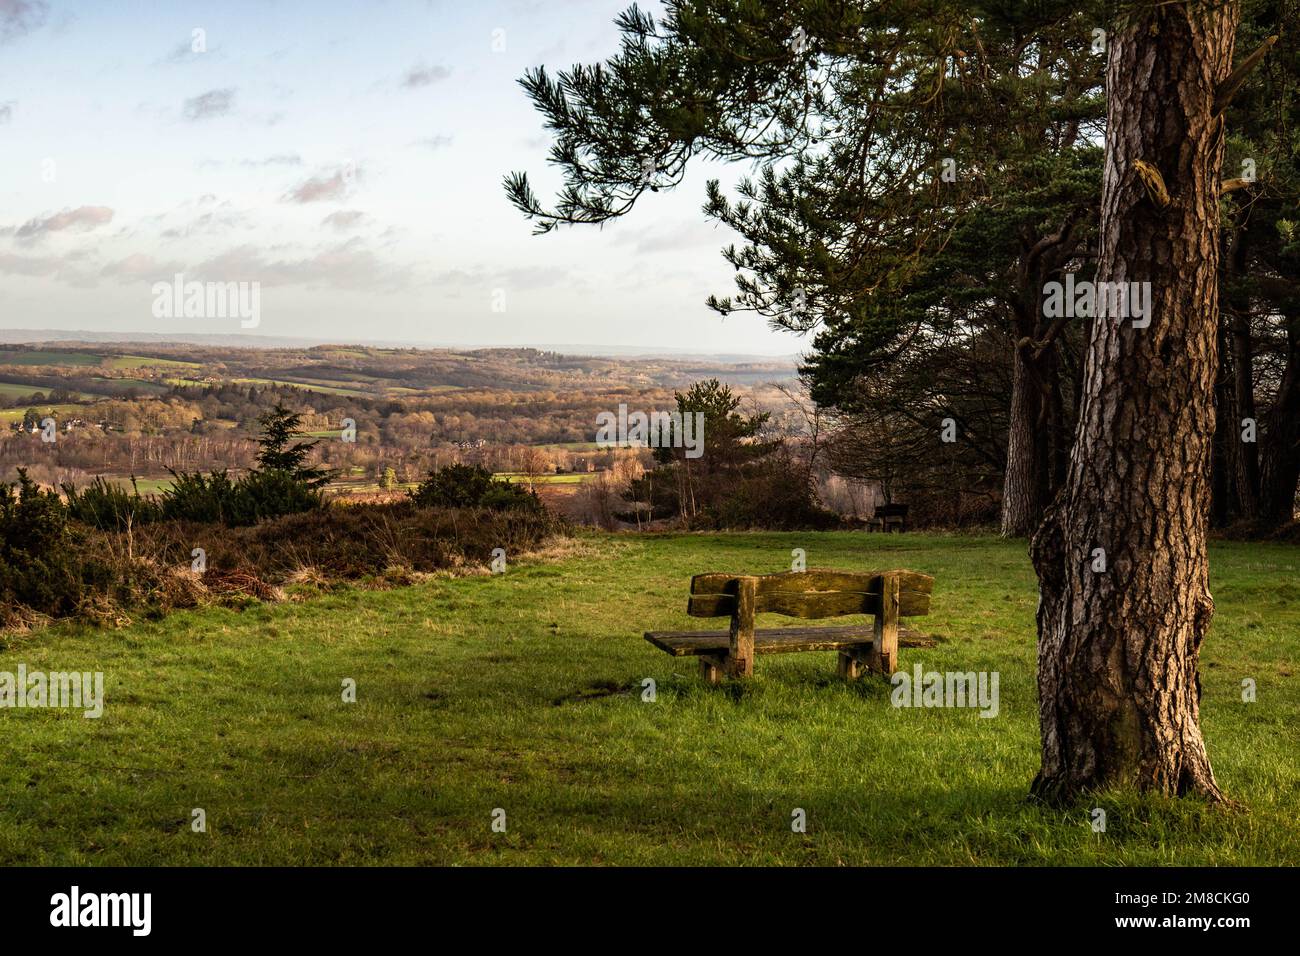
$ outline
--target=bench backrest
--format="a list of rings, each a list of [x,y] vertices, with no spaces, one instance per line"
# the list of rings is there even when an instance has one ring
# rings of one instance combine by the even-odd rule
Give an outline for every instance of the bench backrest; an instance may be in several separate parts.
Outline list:
[[[904,504],[887,504],[876,506],[874,510],[874,518],[891,517],[906,517],[908,510],[908,505]]]
[[[880,614],[887,576],[897,578],[898,616],[928,615],[933,583],[931,576],[907,570],[880,572],[850,572],[816,569],[804,571],[751,576],[720,573],[699,574],[692,578],[688,614],[695,617],[730,617],[737,612],[742,582],[753,581],[753,613],[775,613],[798,618],[813,619],[863,614]]]

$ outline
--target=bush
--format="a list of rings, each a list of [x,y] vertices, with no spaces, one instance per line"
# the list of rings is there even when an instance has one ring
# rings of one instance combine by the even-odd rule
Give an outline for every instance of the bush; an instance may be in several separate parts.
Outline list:
[[[323,487],[328,479],[327,471],[308,465],[307,458],[316,441],[290,443],[300,435],[301,416],[278,405],[259,420],[263,430],[259,441],[258,468],[235,480],[224,470],[205,474],[170,471],[174,482],[157,497],[140,495],[132,478],[132,493],[98,476],[80,493],[71,483],[62,485],[67,499],[67,514],[79,522],[101,530],[122,530],[161,520],[219,523],[234,526],[252,525],[261,520],[319,509],[325,504]]]
[[[537,495],[518,485],[496,481],[492,473],[483,467],[458,464],[453,464],[431,472],[409,495],[419,507],[468,508],[484,508],[495,511],[518,510],[540,512],[545,509]]]
[[[173,485],[154,498],[96,478],[84,491],[65,484],[66,503],[56,492],[43,490],[20,468],[18,484],[0,484],[0,628],[26,626],[43,617],[79,617],[99,622],[126,623],[126,610],[141,608],[150,614],[194,605],[219,594],[224,599],[278,598],[277,584],[301,574],[324,582],[368,577],[390,585],[419,573],[489,562],[496,547],[513,554],[531,550],[566,527],[532,493],[494,480],[487,470],[456,466],[432,474],[410,499],[373,505],[324,507],[324,472],[304,466],[305,445],[280,451],[283,433],[263,445],[293,460],[265,465],[235,480],[222,470],[210,474],[173,472]],[[190,569],[195,547],[206,551],[206,569],[197,576]],[[287,420],[279,431],[293,437],[296,421]],[[460,507],[430,507],[451,502]]]
[[[161,519],[163,510],[156,497],[140,495],[133,477],[131,493],[117,483],[112,483],[101,477],[95,477],[84,490],[78,492],[72,483],[64,483],[62,487],[66,500],[67,514],[72,519],[103,530],[120,530]]]
[[[233,525],[250,525],[264,519],[312,511],[320,508],[325,504],[323,492],[292,473],[276,470],[265,470],[250,472],[237,483],[236,510],[233,520],[227,522]]]
[[[715,515],[706,516],[703,527],[777,530],[828,530],[842,525],[839,516],[817,504],[803,475],[795,470],[770,466],[742,477],[734,485],[732,491],[719,505]]]
[[[0,625],[12,618],[24,620],[23,609],[54,617],[77,614],[92,595],[108,590],[114,581],[113,552],[88,542],[87,531],[68,525],[68,509],[55,491],[44,491],[27,476],[26,469],[19,469],[18,484],[0,484]]]
[[[67,524],[63,503],[22,476],[17,490],[0,484],[0,626],[20,625],[41,617],[75,617],[119,624],[138,609],[152,615],[213,600],[244,602],[255,598],[278,599],[280,585],[306,579],[323,585],[362,578],[388,585],[410,581],[412,574],[487,564],[498,546],[512,556],[535,549],[567,527],[549,511],[423,508],[410,501],[322,508],[236,527],[220,523],[161,520],[123,532]],[[191,554],[197,546],[206,551],[206,570],[198,575],[191,572]]]
[[[234,523],[233,518],[243,510],[237,502],[238,484],[229,478],[227,471],[221,470],[205,475],[201,473],[171,472],[173,479],[172,487],[162,490],[162,517],[166,519],[210,523]]]
[[[318,509],[325,505],[323,492],[303,482],[290,473],[282,471],[254,471],[235,480],[230,479],[226,470],[209,474],[174,472],[172,488],[163,490],[160,517],[170,520],[225,524],[231,526],[247,526],[266,519]]]
[[[331,580],[348,580],[379,574],[394,566],[424,573],[490,561],[493,549],[501,546],[509,555],[535,548],[549,536],[564,531],[564,524],[547,511],[424,508],[407,499],[373,504],[341,505],[268,520],[251,527],[228,528],[177,523],[158,524],[137,537],[137,550],[165,564],[188,563],[192,547],[201,546],[206,550],[208,570],[248,570],[269,582],[282,583],[298,572],[311,571]]]

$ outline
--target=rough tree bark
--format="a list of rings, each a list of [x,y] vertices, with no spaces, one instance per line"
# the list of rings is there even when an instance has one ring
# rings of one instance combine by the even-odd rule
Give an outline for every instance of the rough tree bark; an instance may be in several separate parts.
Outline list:
[[[1218,193],[1222,150],[1221,119],[1212,113],[1217,87],[1230,72],[1237,4],[1167,3],[1133,12],[1110,36],[1107,79],[1108,111],[1098,282],[1151,282],[1151,325],[1145,329],[1115,318],[1095,318],[1090,329],[1075,446],[1067,479],[1030,548],[1040,580],[1038,659],[1042,766],[1032,790],[1045,799],[1068,799],[1098,786],[1117,785],[1174,794],[1198,793],[1220,799],[1199,723],[1198,654],[1213,612],[1205,547],[1217,360]],[[1151,176],[1138,174],[1144,161],[1163,177],[1168,203]],[[1097,549],[1104,550],[1105,571],[1097,570]]]
[[[1278,388],[1277,397],[1264,426],[1261,473],[1260,515],[1273,527],[1279,526],[1293,519],[1300,472],[1300,311],[1286,314],[1287,328],[1287,356],[1284,372]]]
[[[1041,521],[1044,507],[1042,447],[1045,440],[1041,427],[1042,395],[1026,354],[1029,348],[1015,349],[1012,393],[1010,405],[1006,468],[1004,472],[1001,512],[1001,534],[1005,537],[1028,537]]]
[[[1226,320],[1220,322],[1218,347],[1220,358],[1215,388],[1215,430],[1211,454],[1211,505],[1210,522],[1212,527],[1226,527],[1235,513],[1235,445],[1231,443],[1238,433],[1231,427],[1235,416],[1234,388],[1232,371],[1224,359],[1232,353],[1228,343]]]
[[[1061,366],[1058,358],[1059,328],[1042,314],[1043,285],[1077,253],[1080,243],[1075,230],[1087,211],[1082,207],[1070,212],[1054,233],[1027,235],[1020,254],[1016,299],[1011,303],[1015,341],[1006,461],[1004,470],[1000,530],[1003,537],[1028,537],[1040,526],[1048,500],[1063,482],[1067,457],[1062,447],[1061,432],[1065,410],[1061,388]]]

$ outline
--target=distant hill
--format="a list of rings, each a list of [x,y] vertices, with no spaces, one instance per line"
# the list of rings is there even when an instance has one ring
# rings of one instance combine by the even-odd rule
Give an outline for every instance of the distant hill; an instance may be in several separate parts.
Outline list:
[[[240,334],[114,332],[14,329],[0,329],[0,344],[36,344],[63,347],[92,344],[147,345],[171,344],[221,348],[256,349],[304,349],[357,346],[393,349],[503,351],[530,349],[576,356],[635,358],[661,358],[684,362],[699,362],[732,365],[785,365],[793,370],[800,357],[795,353],[777,356],[739,353],[711,353],[661,347],[622,346],[573,343],[559,344],[535,343],[518,346],[485,345],[473,343],[437,343],[368,339],[360,339],[346,343],[318,338]]]

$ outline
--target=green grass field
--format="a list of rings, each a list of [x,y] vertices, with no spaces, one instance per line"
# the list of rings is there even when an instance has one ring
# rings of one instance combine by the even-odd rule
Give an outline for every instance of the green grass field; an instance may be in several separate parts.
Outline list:
[[[52,389],[52,387],[0,381],[0,397],[9,399],[14,398],[25,398],[36,393],[48,394]],[[84,392],[76,392],[81,399],[87,397]]]
[[[0,423],[19,422],[23,420],[28,408],[35,408],[42,416],[51,414],[55,416],[74,415],[85,412],[85,406],[74,404],[61,404],[47,405],[23,406],[18,408],[0,409]]]
[[[532,481],[536,484],[579,484],[595,476],[594,473],[566,473],[562,474],[544,474],[536,476]],[[496,472],[495,477],[503,479],[509,483],[528,484],[529,480],[528,476],[522,473],[514,472]]]
[[[156,357],[135,355],[115,355],[107,358],[106,366],[116,369],[127,369],[156,368],[168,370],[175,369],[198,369],[202,367],[201,363]]]
[[[135,489],[142,495],[155,495],[163,490],[172,487],[173,479],[168,476],[151,478],[143,477],[137,477],[135,481]],[[108,480],[129,492],[132,490],[132,480],[128,477],[115,477]]]
[[[1038,596],[1023,544],[988,538],[809,533],[583,537],[550,562],[513,562],[504,575],[446,579],[390,591],[345,590],[299,603],[191,611],[116,631],[67,626],[7,638],[0,670],[103,670],[108,700],[99,721],[64,711],[0,710],[0,864],[571,864],[1293,864],[1300,859],[1300,691],[1295,670],[1300,627],[1299,553],[1294,547],[1216,542],[1211,551],[1217,615],[1203,651],[1204,729],[1220,782],[1245,810],[1104,792],[1074,807],[1044,808],[1025,799],[1037,762],[1033,614]],[[642,640],[643,630],[691,626],[683,612],[689,575],[706,570],[766,572],[788,569],[792,548],[806,548],[809,565],[857,569],[907,567],[936,575],[932,615],[908,623],[939,642],[933,649],[902,649],[901,666],[1000,673],[1000,715],[986,720],[972,710],[893,708],[885,682],[839,683],[831,653],[760,657],[755,679],[742,687],[705,688],[689,659],[671,659]],[[1089,809],[1106,809],[1107,832],[1092,832]],[[1258,702],[1242,703],[1242,678],[1257,681]],[[206,811],[207,833],[191,832],[191,809]],[[790,830],[795,808],[807,812],[807,833]],[[341,701],[341,683],[356,680],[357,703]],[[657,700],[642,700],[644,678],[657,681]],[[506,811],[506,833],[491,830],[496,808]]]
[[[101,364],[103,356],[91,352],[47,350],[16,350],[0,349],[0,365],[45,366],[93,366]]]
[[[238,377],[224,380],[230,384],[246,386],[251,385],[270,385],[293,388],[327,394],[352,397],[360,396],[364,397],[368,396],[373,397],[372,393],[363,389],[342,387],[262,377]],[[167,385],[188,386],[201,386],[213,384],[202,380],[186,377],[170,377],[165,380]]]

